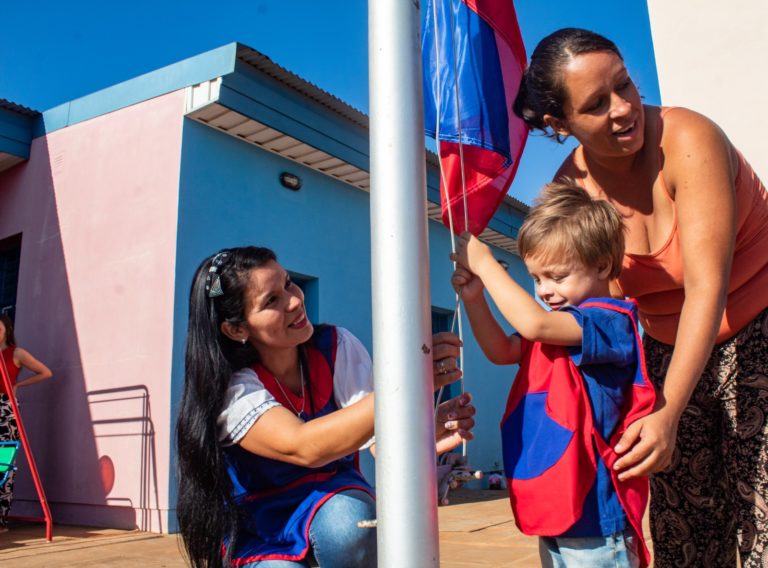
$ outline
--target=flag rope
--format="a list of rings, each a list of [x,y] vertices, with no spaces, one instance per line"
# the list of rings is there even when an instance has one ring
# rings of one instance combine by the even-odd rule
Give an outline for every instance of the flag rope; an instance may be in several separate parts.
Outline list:
[[[462,188],[462,196],[464,212],[464,225],[465,231],[469,228],[466,184],[463,149],[463,137],[462,133],[456,47],[456,28],[453,11],[453,0],[450,0],[450,8],[451,42],[453,54],[454,80],[458,138],[459,154]],[[456,244],[452,211],[447,181],[442,161],[439,156],[440,152],[441,91],[438,72],[438,87],[436,91],[436,119],[435,136],[438,152],[438,160],[441,179],[441,186],[447,206],[452,253],[456,253]],[[454,309],[450,330],[453,334],[458,326],[458,336],[460,341],[458,366],[462,374],[460,381],[461,393],[465,393],[464,370],[463,329],[461,318],[461,288],[456,293],[456,303]],[[437,33],[434,33],[436,68],[440,70],[441,54]],[[432,14],[435,31],[437,29],[437,2],[432,2]],[[443,395],[444,386],[440,386],[435,404],[435,416]],[[465,439],[462,444],[462,457],[467,458],[467,443]],[[457,263],[453,261],[454,271]]]

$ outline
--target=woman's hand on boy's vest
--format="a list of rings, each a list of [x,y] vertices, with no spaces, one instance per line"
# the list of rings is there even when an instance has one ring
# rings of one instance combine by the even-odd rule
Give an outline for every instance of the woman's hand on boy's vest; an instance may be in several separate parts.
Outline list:
[[[614,469],[621,472],[618,479],[623,480],[644,476],[664,470],[670,465],[674,451],[679,418],[672,410],[658,406],[654,412],[637,420],[630,425],[614,448],[617,454],[625,454],[614,463]]]

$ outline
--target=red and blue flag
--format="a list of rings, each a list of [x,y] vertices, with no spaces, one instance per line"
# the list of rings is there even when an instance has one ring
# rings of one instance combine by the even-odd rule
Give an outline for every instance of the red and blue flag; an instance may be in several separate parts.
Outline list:
[[[517,169],[528,133],[526,125],[512,113],[512,107],[526,63],[526,56],[512,0],[427,0],[422,41],[426,134],[437,139],[444,177],[441,182],[442,221],[448,226],[448,208],[450,207],[456,234],[464,231],[464,186],[466,191],[468,230],[477,235],[485,229],[507,192]]]

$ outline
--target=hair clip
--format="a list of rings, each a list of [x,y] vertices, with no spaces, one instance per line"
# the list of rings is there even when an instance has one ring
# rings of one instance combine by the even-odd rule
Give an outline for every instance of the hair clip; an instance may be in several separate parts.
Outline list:
[[[215,298],[224,294],[221,284],[219,270],[224,261],[228,256],[228,252],[219,252],[214,257],[209,268],[206,280],[206,284],[205,288],[209,298]]]
[[[206,286],[208,293],[209,298],[213,298],[224,295],[223,289],[221,288],[220,276],[214,272],[210,285]]]

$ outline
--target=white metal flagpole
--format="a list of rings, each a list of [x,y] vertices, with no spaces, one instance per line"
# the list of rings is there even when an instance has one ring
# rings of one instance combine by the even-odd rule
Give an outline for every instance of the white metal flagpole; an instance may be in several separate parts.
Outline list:
[[[439,566],[434,434],[430,310],[429,291],[425,157],[418,1],[413,0],[369,0],[369,54],[373,335],[375,402],[378,567],[426,568]]]

